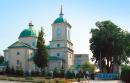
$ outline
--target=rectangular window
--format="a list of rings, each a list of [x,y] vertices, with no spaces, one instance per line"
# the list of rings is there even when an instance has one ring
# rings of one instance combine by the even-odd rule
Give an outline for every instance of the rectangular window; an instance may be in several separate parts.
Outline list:
[[[17,65],[21,64],[20,63],[19,59],[18,61],[17,59]]]

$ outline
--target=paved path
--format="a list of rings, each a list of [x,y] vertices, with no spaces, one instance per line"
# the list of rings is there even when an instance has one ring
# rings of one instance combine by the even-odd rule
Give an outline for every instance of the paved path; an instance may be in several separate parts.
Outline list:
[[[87,82],[83,81],[79,82],[82,83],[124,83],[124,82],[117,80],[110,81],[104,80],[106,81],[94,80],[96,81],[90,80],[89,82],[85,81]],[[77,82],[71,82],[74,83],[79,83]]]

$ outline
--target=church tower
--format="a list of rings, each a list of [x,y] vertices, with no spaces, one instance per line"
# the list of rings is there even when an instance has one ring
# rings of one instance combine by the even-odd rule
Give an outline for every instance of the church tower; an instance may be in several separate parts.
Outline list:
[[[66,21],[68,20],[64,19],[63,15],[64,15],[62,11],[62,5],[61,8],[59,16],[52,24],[52,41],[50,41],[50,56],[54,56],[59,58],[63,60],[62,63],[63,61],[62,65],[63,67],[61,68],[68,69],[72,64],[73,66],[73,60],[74,56],[73,51],[73,45],[71,41],[71,36],[70,38],[71,34],[71,25]]]

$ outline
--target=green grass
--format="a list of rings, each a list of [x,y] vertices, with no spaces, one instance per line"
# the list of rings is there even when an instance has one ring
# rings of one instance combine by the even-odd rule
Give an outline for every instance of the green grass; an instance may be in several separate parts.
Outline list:
[[[25,82],[29,82],[40,83],[55,83],[56,80],[58,80],[58,83],[64,83],[65,79],[63,78],[54,78],[54,79],[43,77],[13,77],[4,75],[0,75],[0,80],[4,80],[13,81]],[[72,82],[76,81],[76,79],[67,79],[68,82]]]

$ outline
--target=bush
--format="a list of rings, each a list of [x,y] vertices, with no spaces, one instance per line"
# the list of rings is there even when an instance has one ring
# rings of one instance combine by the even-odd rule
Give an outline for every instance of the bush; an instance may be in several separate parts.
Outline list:
[[[82,72],[81,70],[77,73],[76,78],[83,78],[84,76],[83,70]]]
[[[16,70],[16,76],[23,76],[24,73],[23,70]]]
[[[3,75],[5,72],[4,71],[0,71],[0,75]]]
[[[53,72],[53,76],[56,77],[58,76],[58,71],[56,67]]]
[[[64,77],[64,70],[63,69],[59,69],[55,68],[53,72],[53,77]]]
[[[9,66],[7,66],[5,71],[7,75],[10,75],[11,70]]]
[[[10,74],[13,75],[17,74],[16,73],[15,69],[12,67],[10,70]]]
[[[39,72],[39,75],[42,76],[46,76],[47,74],[48,73],[44,70],[41,71],[43,72]]]
[[[64,77],[64,73],[65,71],[66,70],[62,69],[60,70],[60,74],[61,72],[60,77]]]
[[[27,77],[24,79],[29,80],[33,80],[33,78],[31,77]]]
[[[14,67],[10,68],[9,66],[7,66],[5,71],[6,75],[13,76],[23,76],[24,72],[23,73],[23,69],[22,69],[17,70],[19,69],[15,70]]]
[[[39,76],[39,72],[37,71],[31,71],[31,76]]]
[[[121,72],[121,80],[127,83],[129,83],[130,81],[130,77],[129,79],[130,75],[130,68],[129,70],[125,70]]]
[[[65,76],[66,78],[71,79],[75,77],[75,76],[74,72],[68,71],[67,71]]]

